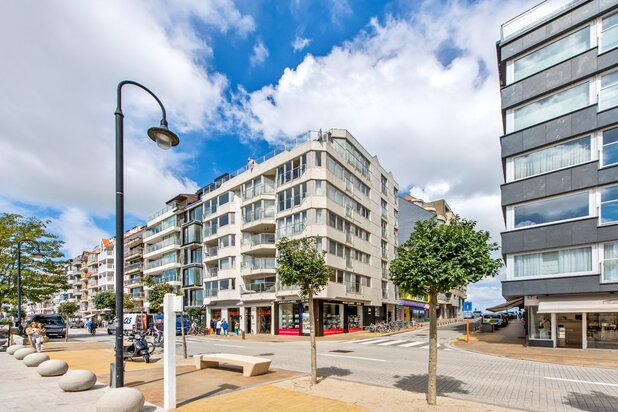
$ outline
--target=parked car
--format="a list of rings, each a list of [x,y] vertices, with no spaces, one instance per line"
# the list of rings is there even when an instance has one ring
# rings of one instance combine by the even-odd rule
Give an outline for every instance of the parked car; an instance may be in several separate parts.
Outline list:
[[[478,318],[482,317],[483,314],[482,311],[478,310],[476,310],[472,312],[474,317],[474,318]]]
[[[502,314],[498,313],[489,312],[485,312],[482,317],[482,323],[485,324],[492,324],[496,326],[496,327],[500,327],[504,326],[504,319]]]
[[[83,320],[70,320],[69,323],[69,327],[72,328],[82,328],[84,327],[84,323]]]
[[[113,321],[110,321],[107,326],[107,331],[108,335],[116,334],[115,333],[115,331],[118,324],[117,319],[118,318],[114,318]]]
[[[51,338],[52,337],[56,337],[65,338],[66,334],[66,325],[63,318],[57,314],[35,314],[32,318],[28,320],[28,324],[32,322],[37,322],[42,324],[46,331],[46,335]]]
[[[474,318],[473,313],[469,311],[465,311],[464,313],[463,311],[463,318],[466,319],[472,319]]]

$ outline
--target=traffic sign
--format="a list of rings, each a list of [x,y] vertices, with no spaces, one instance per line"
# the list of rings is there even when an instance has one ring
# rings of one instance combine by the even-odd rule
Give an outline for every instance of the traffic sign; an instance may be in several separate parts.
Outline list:
[[[473,308],[472,302],[468,301],[465,301],[463,304],[463,310],[466,311],[472,311],[472,306]]]

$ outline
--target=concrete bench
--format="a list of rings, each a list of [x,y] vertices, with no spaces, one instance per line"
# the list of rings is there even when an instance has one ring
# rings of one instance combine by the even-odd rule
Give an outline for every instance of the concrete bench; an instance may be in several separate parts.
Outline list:
[[[247,377],[260,375],[268,372],[271,363],[271,359],[234,354],[206,354],[202,355],[194,355],[195,364],[197,369],[202,369],[219,366],[220,363],[228,364],[243,367],[243,376]]]

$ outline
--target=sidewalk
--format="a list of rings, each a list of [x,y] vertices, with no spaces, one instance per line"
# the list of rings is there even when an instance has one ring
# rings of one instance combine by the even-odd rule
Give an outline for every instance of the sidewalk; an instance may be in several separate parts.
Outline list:
[[[590,350],[555,348],[525,347],[525,331],[523,327],[523,321],[511,321],[507,327],[499,329],[494,333],[480,332],[471,334],[470,343],[466,343],[465,335],[454,341],[453,345],[457,348],[464,350],[492,355],[519,359],[568,365],[585,366],[603,368],[618,369],[618,355],[616,351],[606,350]]]
[[[437,407],[427,407],[424,394],[397,389],[380,387],[326,377],[318,386],[310,386],[308,377],[290,371],[274,370],[265,375],[254,377],[243,377],[239,369],[230,367],[196,370],[191,360],[177,356],[177,411],[243,411],[247,410],[274,411],[340,412],[403,410],[410,411],[485,411],[506,412],[508,409],[477,403],[439,397]],[[66,393],[59,389],[57,383],[60,377],[41,378],[34,368],[30,368],[4,352],[0,353],[0,363],[3,369],[0,379],[0,389],[1,409],[19,412],[43,411],[48,412],[73,411],[88,412],[95,411],[96,401],[108,390],[109,365],[113,357],[112,346],[98,343],[65,342],[55,342],[46,345],[45,352],[53,358],[66,360],[72,369],[88,369],[97,374],[98,382],[94,389],[84,392]],[[155,359],[155,363],[127,362],[125,384],[144,392],[147,404],[144,411],[157,411],[163,402],[162,362]]]

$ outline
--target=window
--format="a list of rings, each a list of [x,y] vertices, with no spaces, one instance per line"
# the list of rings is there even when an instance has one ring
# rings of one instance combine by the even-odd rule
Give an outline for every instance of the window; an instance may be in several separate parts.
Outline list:
[[[602,143],[602,166],[606,166],[618,163],[618,128],[614,128],[603,132]]]
[[[507,133],[523,129],[536,124],[544,122],[551,119],[585,107],[591,104],[590,89],[590,83],[587,82],[570,88],[515,109],[511,112],[507,114]]]
[[[322,211],[321,209],[317,209],[316,212],[316,224],[321,224],[322,216]]]
[[[609,16],[602,19],[602,30],[600,38],[599,53],[603,53],[618,46],[618,13],[613,15]]]
[[[230,246],[234,246],[235,244],[235,236],[236,235],[232,234],[230,235],[224,236],[219,239],[219,248],[224,248]]]
[[[618,242],[612,242],[604,245],[604,251],[603,268],[602,273],[601,282],[618,282]]]
[[[601,77],[601,88],[599,94],[598,110],[600,111],[605,110],[618,105],[618,70]]]
[[[220,259],[219,262],[219,269],[223,270],[230,269],[234,269],[235,267],[235,258],[233,255],[232,257],[228,257]]]
[[[316,151],[315,154],[315,162],[317,167],[321,167],[322,165],[322,153],[318,151]]]
[[[601,224],[613,223],[618,221],[618,185],[612,186],[601,189],[601,206],[600,215]]]
[[[218,205],[220,206],[225,204],[229,202],[230,200],[230,192],[226,192],[218,197]]]
[[[514,256],[514,278],[521,278],[541,276],[547,276],[559,274],[569,274],[587,272],[592,272],[592,247],[584,247],[582,248],[570,249]]]
[[[578,139],[520,156],[514,158],[512,162],[514,180],[521,179],[568,167],[592,160],[591,139],[590,135]],[[616,152],[616,161],[618,161],[618,149]],[[616,138],[618,141],[618,132]]]
[[[277,184],[281,185],[298,178],[305,172],[307,164],[306,154],[304,154],[296,158],[291,161],[285,163],[277,168]]]
[[[547,313],[539,314],[537,306],[525,307],[528,313],[529,323],[529,339],[544,339],[551,340],[551,314]]]
[[[189,268],[183,269],[183,287],[192,286],[201,286],[202,282],[202,267],[191,267]]]
[[[316,192],[314,193],[318,196],[321,196],[322,194],[322,181],[318,180],[316,181],[315,182],[315,188]]]
[[[577,194],[540,201],[514,207],[514,227],[519,228],[583,217],[589,216],[589,206],[590,200],[589,191]]]
[[[302,183],[286,190],[278,193],[278,210],[281,211],[286,210],[299,205],[304,201],[306,197],[307,187],[307,183]]]
[[[512,70],[507,69],[507,84],[518,81],[533,74],[537,73],[587,50],[591,47],[590,25],[580,30],[554,42],[523,57],[514,61]]]

